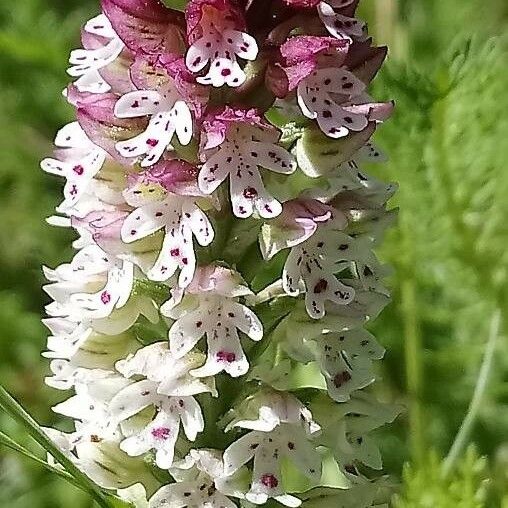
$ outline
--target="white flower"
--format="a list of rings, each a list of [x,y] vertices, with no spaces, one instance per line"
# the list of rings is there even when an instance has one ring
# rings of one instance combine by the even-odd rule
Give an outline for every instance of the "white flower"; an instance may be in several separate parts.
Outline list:
[[[202,367],[193,370],[191,374],[197,377],[213,376],[223,370],[235,378],[248,372],[249,364],[241,345],[238,330],[244,333],[253,340],[258,341],[263,338],[263,327],[256,315],[247,307],[237,302],[237,297],[251,294],[250,290],[239,282],[232,271],[222,268],[212,266],[205,268],[198,268],[193,282],[187,289],[185,298],[180,290],[173,290],[173,298],[161,307],[161,313],[176,320],[169,332],[169,336],[171,351],[178,357],[183,356],[193,349],[199,340],[206,335],[208,348],[206,363]]]
[[[199,433],[203,431],[204,427],[203,417],[200,406],[192,396],[167,396],[158,392],[159,383],[146,379],[131,384],[117,394],[112,400],[108,409],[110,414],[114,421],[121,422],[130,418],[150,406],[155,407],[155,416],[146,424],[141,425],[128,437],[121,442],[119,447],[131,456],[137,456],[145,453],[152,449],[156,449],[156,462],[159,467],[167,470],[173,463],[175,445],[182,424],[186,436],[190,441],[194,441]]]
[[[321,20],[330,34],[338,39],[345,39],[349,40],[356,39],[360,39],[364,38],[365,23],[353,17],[346,16],[335,12],[333,8],[342,8],[353,3],[354,0],[330,0],[327,2],[322,1],[318,5],[318,13]]]
[[[109,316],[114,309],[123,307],[127,302],[131,294],[134,281],[134,265],[128,261],[124,261],[120,266],[116,266],[108,271],[107,282],[105,286],[99,291],[93,294],[81,293],[71,295],[70,300],[71,305],[77,305],[76,313],[85,319],[100,319]]]
[[[48,313],[53,316],[63,317],[78,316],[74,321],[80,321],[85,318],[77,310],[77,306],[71,303],[70,299],[73,294],[95,291],[107,285],[109,271],[115,271],[120,262],[95,245],[88,245],[75,254],[71,263],[61,265],[54,270],[43,267],[44,273],[49,282],[44,288],[47,294],[56,301],[47,307]]]
[[[70,76],[79,78],[74,84],[80,92],[103,93],[110,91],[111,87],[101,75],[100,70],[112,63],[119,57],[125,46],[112,27],[108,19],[105,15],[101,14],[87,22],[84,27],[84,42],[86,43],[88,39],[93,39],[96,47],[88,49],[80,49],[72,51],[69,60],[71,66],[67,71]],[[107,39],[106,43],[101,45],[99,41]]]
[[[156,416],[146,424],[134,425],[129,434],[121,443],[121,449],[131,456],[141,455],[152,449],[156,449],[156,462],[159,467],[166,469],[172,465],[175,445],[178,438],[181,423],[188,439],[194,441],[198,433],[203,431],[204,425],[201,409],[192,395],[209,392],[216,396],[214,380],[198,380],[189,375],[189,370],[201,364],[205,355],[191,354],[178,359],[173,356],[165,343],[156,343],[141,349],[135,354],[117,363],[116,368],[126,377],[145,375],[148,379],[133,384],[114,398],[109,408],[110,413],[114,419],[123,421],[138,413],[147,406],[156,406]]]
[[[146,155],[141,162],[141,167],[148,167],[158,162],[167,148],[172,146],[170,144],[175,132],[182,146],[190,143],[192,137],[193,127],[191,111],[174,88],[169,87],[160,91],[150,90],[143,90],[130,92],[122,96],[115,105],[115,115],[120,118],[130,118],[148,115],[151,116],[147,129],[142,133],[131,139],[117,143],[116,148],[123,157],[138,157]]]
[[[224,478],[224,470],[222,461],[218,450],[191,450],[189,454],[184,460],[174,464],[170,471],[177,483],[164,486],[155,493],[149,502],[149,508],[234,508],[238,506],[227,496],[242,497],[243,486],[238,486],[234,478]]]
[[[269,390],[255,394],[253,398],[242,403],[238,411],[239,416],[228,425],[228,429],[239,427],[253,430],[230,445],[224,454],[225,474],[232,474],[253,459],[253,476],[250,490],[246,495],[247,499],[256,504],[263,504],[270,498],[274,498],[283,504],[294,507],[301,504],[300,500],[284,492],[281,468],[281,461],[285,458],[293,462],[298,469],[310,479],[316,481],[321,478],[321,457],[310,440],[320,431],[320,426],[313,421],[311,412],[295,397],[288,393]],[[242,419],[243,413],[252,414],[257,412],[257,418]]]
[[[207,128],[209,141],[204,147],[202,157],[205,161],[199,174],[198,180],[200,189],[206,194],[212,194],[229,176],[231,201],[234,215],[243,218],[251,217],[255,209],[262,218],[274,218],[282,212],[282,205],[266,191],[260,172],[260,167],[282,174],[292,174],[296,169],[296,163],[292,155],[282,147],[276,144],[278,133],[266,128],[259,118],[249,119],[249,112],[228,110],[223,114],[225,120],[221,119],[211,122]],[[214,138],[216,125],[224,123],[224,130],[218,139]]]
[[[325,301],[331,301],[341,305],[348,305],[354,298],[355,292],[353,288],[345,285],[338,280],[335,274],[346,268],[348,264],[343,260],[348,258],[347,254],[341,254],[349,249],[349,243],[340,243],[341,238],[347,236],[332,228],[320,227],[312,237],[304,242],[292,248],[284,266],[282,281],[285,292],[292,296],[297,296],[300,292],[300,280],[305,284],[305,300],[307,311],[312,318],[317,319],[322,318],[325,313]]]
[[[375,439],[369,433],[385,424],[393,422],[403,409],[401,406],[381,403],[370,394],[361,392],[355,392],[349,401],[331,406],[326,400],[322,399],[313,404],[313,410],[316,416],[323,425],[323,430],[317,440],[320,445],[325,446],[332,451],[336,460],[346,473],[354,464],[362,463],[370,468],[378,470],[382,469],[382,461],[380,452]]]
[[[80,193],[78,201],[72,202],[65,200],[55,208],[56,212],[69,217],[74,217],[82,218],[93,212],[101,211],[112,212],[118,209],[118,206],[126,205],[121,193],[117,189],[110,186],[110,182],[104,183],[108,180],[103,181],[98,178],[92,178],[87,185],[86,190],[82,193]]]
[[[48,173],[64,177],[66,181],[63,192],[65,200],[60,207],[64,210],[73,207],[87,191],[96,175],[101,169],[106,159],[106,153],[102,148],[98,147],[89,140],[85,133],[77,122],[72,122],[63,127],[57,134],[54,144],[61,149],[57,151],[58,158],[46,158],[41,163],[41,168]]]
[[[253,431],[240,438],[227,448],[224,454],[225,474],[232,474],[253,459],[253,470],[251,487],[245,498],[256,504],[265,504],[269,498],[274,498],[286,506],[295,507],[301,504],[300,500],[284,492],[281,468],[281,461],[285,458],[292,462],[305,475],[312,480],[317,482],[321,476],[321,458],[314,445],[310,442],[306,432],[300,424],[289,424],[283,423],[270,432]]]
[[[49,318],[42,321],[49,329],[52,335],[48,336],[47,343],[48,352],[42,353],[44,357],[49,358],[70,359],[77,353],[79,349],[92,335],[93,329],[85,323],[77,323],[65,318]]]
[[[358,329],[323,335],[317,341],[317,360],[322,373],[325,377],[330,397],[339,402],[347,401],[353,391],[366,387],[375,380],[375,374],[373,370],[372,362],[383,358],[385,350],[378,343],[373,335],[363,329]]]
[[[83,379],[94,378],[95,374],[99,372],[99,369],[90,370],[76,365],[65,359],[56,359],[50,362],[50,368],[52,375],[45,378],[45,383],[53,388],[61,390],[67,390],[78,384]],[[100,372],[108,372],[106,371],[100,370]]]
[[[232,87],[237,87],[243,84],[246,79],[245,73],[237,62],[237,57],[247,60],[255,60],[258,53],[258,47],[255,39],[248,34],[230,27],[224,29],[217,22],[220,18],[223,23],[227,18],[220,16],[216,19],[203,19],[202,24],[203,35],[192,43],[186,54],[186,65],[191,72],[197,73],[201,71],[209,64],[209,69],[206,75],[196,79],[198,83],[220,87],[225,84]]]
[[[193,242],[194,236],[200,245],[207,246],[214,240],[214,230],[206,215],[197,205],[195,197],[172,194],[167,194],[166,198],[160,201],[153,201],[145,203],[134,210],[124,221],[121,232],[123,241],[129,243],[146,237],[161,229],[165,231],[164,241],[158,258],[154,265],[148,273],[149,279],[157,281],[164,281],[168,279],[180,268],[179,285],[184,288],[192,281],[196,265],[196,259]]]
[[[198,379],[188,373],[203,363],[205,355],[200,352],[189,353],[182,357],[177,357],[170,351],[166,342],[158,342],[139,349],[135,354],[131,354],[127,358],[116,363],[116,369],[127,378],[142,374],[149,380],[158,383],[157,391],[161,394],[178,397],[195,395],[208,392],[216,396],[214,379]]]
[[[45,379],[46,384],[57,389],[69,389],[81,376],[81,372],[94,372],[88,369],[113,370],[115,362],[140,346],[132,332],[126,332],[116,335],[107,335],[98,333],[91,327],[89,322],[76,323],[62,318],[52,318],[44,321],[55,335],[48,336],[48,351],[42,353],[44,357],[53,359],[50,366],[53,375]]]
[[[171,414],[175,409],[175,406],[164,406],[163,410],[159,412],[151,422],[134,435],[128,437],[122,441],[120,448],[130,456],[139,456],[151,450],[155,450],[155,459],[157,466],[163,469],[168,469],[173,463],[175,445],[179,434],[180,421]],[[189,433],[189,440],[195,440],[195,434]],[[202,431],[205,425],[200,425],[197,431]]]
[[[141,295],[131,298],[134,276],[134,265],[127,261],[121,261],[104,253],[100,247],[88,245],[78,252],[71,263],[62,265],[55,270],[45,269],[45,275],[51,282],[43,288],[55,301],[46,306],[46,312],[52,318],[62,318],[75,323],[82,323],[85,329],[92,327],[96,332],[108,335],[118,335],[132,326],[141,314],[154,323],[160,318],[153,302],[145,296]]]
[[[342,68],[324,68],[317,70],[299,83],[297,90],[298,103],[304,115],[311,119],[316,119],[321,130],[328,136],[334,138],[340,138],[348,135],[350,131],[361,131],[368,125],[368,110],[355,112],[358,107],[348,104],[348,100],[361,94],[365,88],[365,84],[349,71]]]
[[[308,435],[313,434],[319,431],[320,427],[313,421],[311,412],[294,396],[287,392],[282,392],[271,390],[264,390],[256,393],[253,397],[248,399],[240,405],[239,409],[235,411],[238,415],[225,429],[227,432],[233,428],[241,428],[265,432],[271,432],[277,427],[283,424],[298,424],[303,425]]]
[[[109,416],[109,403],[120,390],[129,384],[128,380],[119,375],[109,371],[80,369],[75,374],[74,385],[76,394],[65,401],[53,407],[53,412],[75,419],[76,431],[70,435],[73,446],[81,442],[92,440],[96,441],[104,439],[118,439],[117,425]]]

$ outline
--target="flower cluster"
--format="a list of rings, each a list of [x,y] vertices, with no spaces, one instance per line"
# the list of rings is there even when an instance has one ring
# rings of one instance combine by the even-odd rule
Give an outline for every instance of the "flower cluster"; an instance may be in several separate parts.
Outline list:
[[[47,428],[48,434],[93,481],[140,508],[246,508],[271,502],[312,508],[381,506],[382,478],[372,478],[367,469],[381,470],[381,458],[369,431],[395,419],[399,409],[379,403],[365,388],[375,380],[374,361],[383,358],[384,350],[364,326],[386,306],[389,296],[381,281],[386,272],[373,250],[395,215],[386,206],[396,187],[368,177],[359,166],[383,159],[370,140],[378,125],[392,113],[392,102],[374,102],[366,90],[385,59],[386,49],[373,46],[363,23],[355,17],[357,0],[285,0],[281,2],[237,2],[233,0],[189,0],[184,13],[165,6],[158,0],[102,0],[102,13],[84,25],[81,49],[71,52],[69,73],[76,80],[64,91],[78,118],[57,133],[55,155],[42,161],[42,170],[65,177],[64,199],[48,222],[76,230],[73,261],[45,271],[50,302],[45,322],[51,333],[44,356],[51,358],[51,374],[45,382],[56,389],[74,392],[53,410],[74,420],[74,431],[67,433]]]

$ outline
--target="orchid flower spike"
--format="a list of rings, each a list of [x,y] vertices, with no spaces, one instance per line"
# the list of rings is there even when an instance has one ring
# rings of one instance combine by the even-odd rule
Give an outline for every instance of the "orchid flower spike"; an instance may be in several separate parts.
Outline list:
[[[397,188],[366,175],[362,163],[383,161],[382,151],[370,140],[378,126],[390,116],[394,103],[372,100],[368,87],[385,60],[386,49],[374,46],[364,23],[355,16],[358,0],[286,0],[270,5],[271,16],[263,24],[253,3],[228,0],[189,0],[183,13],[156,0],[101,0],[102,13],[84,24],[81,49],[72,50],[68,72],[75,80],[64,93],[77,118],[57,132],[55,154],[41,161],[43,171],[64,178],[63,199],[49,223],[73,228],[77,234],[72,261],[44,271],[51,302],[46,308],[49,336],[44,357],[51,359],[47,385],[72,393],[52,410],[72,420],[71,433],[46,428],[47,434],[91,480],[138,508],[245,508],[272,503],[313,508],[382,506],[383,484],[368,473],[382,468],[381,456],[370,431],[394,420],[401,408],[378,402],[368,388],[375,380],[374,362],[381,360],[385,349],[365,327],[390,300],[382,281],[388,270],[376,257],[375,248],[395,218],[387,203]]]

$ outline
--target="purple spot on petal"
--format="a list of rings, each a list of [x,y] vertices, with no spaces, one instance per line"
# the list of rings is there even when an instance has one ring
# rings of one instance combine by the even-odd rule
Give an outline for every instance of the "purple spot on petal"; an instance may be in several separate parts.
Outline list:
[[[258,193],[256,189],[252,187],[249,187],[245,189],[243,193],[244,197],[248,199],[253,199],[257,197],[258,195]]]
[[[276,489],[279,484],[279,482],[277,478],[272,474],[263,474],[261,478],[261,483],[265,486],[271,489]]]
[[[165,427],[158,427],[160,428],[156,428],[152,429],[151,433],[154,438],[162,440],[166,440],[169,438],[170,434],[170,429]]]
[[[344,372],[337,373],[333,380],[333,382],[336,388],[339,388],[344,384],[352,379],[350,372],[346,371],[342,371]]]
[[[218,361],[221,362],[232,363],[236,360],[236,356],[235,353],[226,351],[219,351],[216,355]]]
[[[328,282],[324,279],[322,279],[318,281],[314,288],[314,293],[318,294],[323,292],[326,291],[326,290],[328,286]]]

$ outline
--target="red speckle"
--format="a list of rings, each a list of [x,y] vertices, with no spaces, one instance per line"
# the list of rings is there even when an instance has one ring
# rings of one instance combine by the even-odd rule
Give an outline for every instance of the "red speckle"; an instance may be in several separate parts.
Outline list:
[[[154,147],[158,145],[159,141],[157,139],[149,138],[148,140],[147,138],[146,144],[152,147]]]
[[[218,361],[223,362],[231,363],[235,361],[236,357],[235,353],[231,352],[223,351],[219,351],[216,356]]]
[[[188,264],[188,260],[187,258],[183,258],[182,261],[183,264],[186,265]]]
[[[82,165],[77,165],[73,167],[73,171],[78,175],[80,176],[83,175],[84,171],[84,169]]]
[[[171,256],[176,257],[178,257],[180,254],[180,250],[178,248],[174,248],[170,250],[170,252]]]
[[[76,185],[72,185],[70,193],[70,195],[74,196],[77,195],[78,192],[77,187]]]
[[[265,486],[271,489],[273,489],[277,487],[279,483],[278,479],[272,474],[263,474],[261,478],[261,483]]]
[[[230,75],[231,74],[231,70],[226,68],[225,68],[221,70],[221,75],[224,77],[226,77]]]
[[[252,187],[249,187],[244,190],[243,194],[245,198],[250,199],[256,198],[258,195],[258,193],[256,189]]]
[[[324,292],[327,288],[328,286],[328,282],[324,279],[320,279],[314,288],[314,293],[317,294]]]
[[[152,436],[156,438],[157,439],[166,440],[169,438],[170,434],[170,429],[165,427],[160,427],[158,428],[153,428],[151,432]]]
[[[104,305],[108,304],[111,300],[111,296],[109,292],[105,291],[101,294],[101,300]]]
[[[333,381],[336,388],[340,388],[343,384],[351,380],[352,376],[351,375],[348,371],[344,371],[339,373],[335,376]]]

